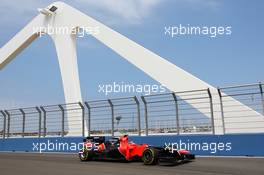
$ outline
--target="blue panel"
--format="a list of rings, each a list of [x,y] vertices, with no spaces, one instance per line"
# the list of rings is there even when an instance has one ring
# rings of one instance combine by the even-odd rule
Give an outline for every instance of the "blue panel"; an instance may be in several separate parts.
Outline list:
[[[264,151],[263,147],[264,143],[264,134],[237,134],[233,135],[183,135],[179,136],[175,135],[143,136],[131,136],[130,140],[136,143],[146,143],[155,146],[164,146],[164,144],[171,145],[175,148],[188,149],[193,153],[197,155],[207,155],[230,156],[264,156]],[[63,138],[59,137],[52,137],[48,138],[11,138],[3,140],[2,138],[0,141],[0,151],[8,151],[49,152],[77,152],[82,146],[82,137],[67,137]]]

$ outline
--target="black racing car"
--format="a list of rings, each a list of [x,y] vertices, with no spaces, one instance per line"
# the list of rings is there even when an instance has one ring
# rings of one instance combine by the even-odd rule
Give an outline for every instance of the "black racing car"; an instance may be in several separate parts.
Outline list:
[[[154,147],[147,144],[137,144],[128,141],[128,136],[124,135],[119,138],[112,138],[106,141],[105,137],[87,137],[84,141],[84,145],[83,149],[79,153],[79,157],[81,161],[96,160],[103,160],[138,161],[142,161],[146,165],[151,165],[161,163],[175,163],[192,160],[196,157],[192,154],[191,154],[186,150],[179,150],[173,151],[168,147],[164,148],[160,147]]]

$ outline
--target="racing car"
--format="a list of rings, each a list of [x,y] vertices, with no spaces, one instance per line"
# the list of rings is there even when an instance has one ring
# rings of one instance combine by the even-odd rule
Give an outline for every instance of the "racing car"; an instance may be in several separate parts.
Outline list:
[[[179,150],[173,151],[169,148],[151,146],[147,144],[136,144],[129,141],[128,135],[125,135],[118,138],[114,137],[107,140],[106,141],[106,137],[102,136],[86,137],[83,141],[83,149],[79,151],[79,157],[81,161],[100,160],[107,160],[130,161],[143,161],[144,165],[153,165],[165,162],[172,163],[177,163],[181,162],[190,161],[196,157],[187,150]]]

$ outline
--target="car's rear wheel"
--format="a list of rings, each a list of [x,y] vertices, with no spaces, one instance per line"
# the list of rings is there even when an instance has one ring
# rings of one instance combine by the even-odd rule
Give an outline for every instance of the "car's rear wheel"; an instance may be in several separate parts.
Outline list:
[[[87,150],[83,150],[79,152],[79,157],[81,161],[87,161],[92,159],[92,152]]]
[[[143,153],[142,156],[142,160],[145,166],[146,165],[153,165],[157,164],[158,160],[158,153],[156,149],[154,148],[146,148]]]

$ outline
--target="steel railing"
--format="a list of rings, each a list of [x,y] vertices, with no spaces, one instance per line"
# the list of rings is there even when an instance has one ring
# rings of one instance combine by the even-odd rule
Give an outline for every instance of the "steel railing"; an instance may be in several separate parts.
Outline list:
[[[121,134],[140,135],[171,134],[215,134],[217,127],[221,128],[224,134],[229,133],[246,132],[257,129],[246,127],[257,122],[259,123],[263,121],[255,121],[257,116],[264,115],[264,95],[263,91],[264,85],[261,83],[217,88],[217,93],[213,92],[209,89],[204,89],[198,90],[149,95],[137,97],[135,96],[131,97],[119,98],[63,104],[4,110],[0,110],[0,138],[25,137],[46,137],[59,136],[63,137],[67,136],[106,135],[113,136]],[[255,110],[254,116],[249,116],[247,111]],[[230,103],[231,97],[240,103]],[[220,118],[215,116],[220,112]],[[246,105],[248,108],[239,108]],[[220,100],[215,101],[216,97]],[[245,110],[244,115],[242,110],[241,109]]]

